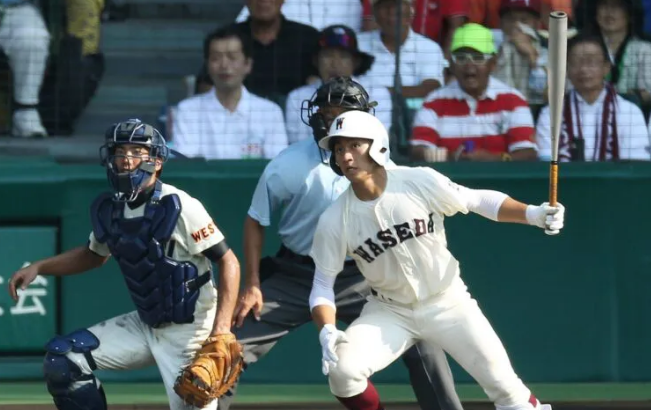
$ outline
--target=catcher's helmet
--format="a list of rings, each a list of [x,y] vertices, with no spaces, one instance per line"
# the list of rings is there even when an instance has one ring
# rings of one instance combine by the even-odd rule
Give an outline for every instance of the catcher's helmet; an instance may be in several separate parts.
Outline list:
[[[156,159],[165,162],[169,156],[169,150],[163,137],[156,128],[137,119],[130,119],[123,122],[117,123],[108,128],[105,134],[105,143],[100,149],[101,165],[106,167],[108,180],[111,186],[116,192],[116,200],[133,201],[144,186],[156,172]],[[132,170],[120,171],[116,164],[116,147],[126,144],[144,146],[148,151],[148,156],[142,159],[138,167]]]
[[[357,110],[372,113],[374,114],[374,107],[377,106],[377,102],[371,101],[369,95],[362,85],[348,77],[334,77],[320,86],[313,95],[311,100],[304,100],[301,107],[301,118],[304,123],[312,128],[314,137],[317,143],[327,135],[328,126],[322,114],[319,113],[318,108],[324,106],[332,106],[341,107],[347,110]]]
[[[390,156],[389,137],[386,129],[379,119],[369,113],[358,111],[350,111],[342,114],[335,118],[329,130],[329,134],[318,142],[320,148],[332,151],[334,143],[338,137],[349,138],[359,138],[372,140],[369,152],[370,157],[379,165],[384,167],[390,160]],[[330,167],[339,175],[343,175],[343,173],[337,164],[334,153],[330,155]]]

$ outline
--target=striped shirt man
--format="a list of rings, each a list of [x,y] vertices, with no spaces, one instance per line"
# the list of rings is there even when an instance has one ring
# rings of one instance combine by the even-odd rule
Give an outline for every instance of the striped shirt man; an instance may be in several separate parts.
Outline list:
[[[458,82],[454,82],[430,94],[415,117],[410,144],[414,147],[435,147],[448,149],[448,159],[457,159],[461,153],[480,150],[495,154],[503,154],[502,159],[508,159],[513,152],[524,149],[535,150],[534,136],[535,132],[532,114],[524,97],[515,89],[496,79],[491,77],[482,98],[477,100],[464,92]]]

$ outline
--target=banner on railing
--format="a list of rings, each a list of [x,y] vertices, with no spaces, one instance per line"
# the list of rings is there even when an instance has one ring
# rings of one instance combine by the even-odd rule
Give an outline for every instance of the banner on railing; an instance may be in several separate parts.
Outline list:
[[[8,283],[13,273],[22,267],[26,267],[33,261],[55,255],[57,248],[57,228],[44,226],[40,227],[30,226],[0,226],[0,353],[18,353],[41,352],[45,343],[57,332],[57,324],[56,281],[54,277],[48,276],[39,276],[24,290],[18,290],[18,299],[16,302],[10,297]]]

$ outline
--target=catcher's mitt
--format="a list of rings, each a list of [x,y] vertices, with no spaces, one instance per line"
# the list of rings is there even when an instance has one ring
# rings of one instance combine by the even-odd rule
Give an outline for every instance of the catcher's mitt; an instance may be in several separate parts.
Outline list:
[[[225,394],[237,380],[243,369],[243,350],[233,334],[222,334],[207,339],[200,350],[196,354],[192,362],[182,370],[175,383],[174,390],[185,402],[198,408],[203,408],[211,402]]]

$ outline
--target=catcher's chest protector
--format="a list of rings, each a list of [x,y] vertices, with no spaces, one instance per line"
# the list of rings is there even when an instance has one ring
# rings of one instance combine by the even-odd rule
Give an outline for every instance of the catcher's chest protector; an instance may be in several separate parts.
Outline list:
[[[189,262],[182,262],[171,259],[174,242],[169,245],[169,256],[165,254],[165,248],[171,237],[181,212],[181,203],[178,196],[174,194],[160,198],[160,190],[157,189],[153,197],[147,204],[143,216],[129,219],[123,217],[124,202],[114,202],[112,194],[108,193],[99,196],[92,205],[91,214],[94,235],[99,242],[106,243],[120,267],[134,303],[143,322],[154,328],[166,323],[193,323],[195,304],[198,298],[200,287],[211,279],[210,271],[199,276],[197,267]]]

